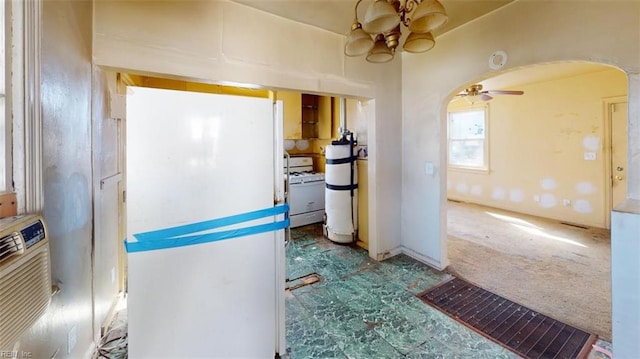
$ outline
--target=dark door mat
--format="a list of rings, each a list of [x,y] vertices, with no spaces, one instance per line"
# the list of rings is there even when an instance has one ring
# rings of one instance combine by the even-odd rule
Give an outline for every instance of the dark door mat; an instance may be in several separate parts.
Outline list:
[[[468,327],[510,350],[526,358],[587,358],[591,348],[597,337],[593,334],[588,333],[548,317],[476,286],[458,278],[453,279],[417,295],[421,300],[437,308]]]

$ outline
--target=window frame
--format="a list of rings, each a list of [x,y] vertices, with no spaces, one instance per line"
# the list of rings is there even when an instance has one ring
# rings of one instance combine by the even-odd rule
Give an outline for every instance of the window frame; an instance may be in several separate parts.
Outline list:
[[[7,151],[5,158],[6,188],[0,190],[17,193],[17,213],[28,213],[41,212],[43,208],[42,133],[40,86],[41,61],[42,11],[42,0],[18,1],[4,1],[5,7],[5,94],[5,142]]]
[[[462,172],[485,173],[490,173],[490,164],[489,139],[490,135],[489,126],[490,121],[489,118],[489,103],[484,103],[470,105],[463,108],[452,109],[447,111],[447,167],[450,169]],[[483,142],[483,164],[479,166],[460,165],[451,163],[451,146],[454,141],[465,141],[463,140],[452,140],[450,132],[452,115],[453,114],[465,112],[480,112],[478,111],[484,112],[484,136],[482,140]]]

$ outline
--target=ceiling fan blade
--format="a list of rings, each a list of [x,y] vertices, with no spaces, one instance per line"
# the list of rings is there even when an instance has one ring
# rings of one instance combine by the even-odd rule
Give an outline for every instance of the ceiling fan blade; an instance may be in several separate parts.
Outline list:
[[[488,95],[489,94],[483,93],[481,96],[481,100],[484,101],[488,101],[492,99],[493,99],[493,97]]]
[[[514,90],[489,90],[485,92],[490,94],[511,95],[523,95],[524,93],[524,91]]]

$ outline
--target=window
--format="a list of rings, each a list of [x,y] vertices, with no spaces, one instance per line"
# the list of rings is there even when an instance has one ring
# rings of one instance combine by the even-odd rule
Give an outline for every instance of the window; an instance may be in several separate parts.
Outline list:
[[[7,118],[5,110],[6,87],[5,76],[6,69],[5,46],[5,12],[4,1],[0,7],[0,68],[2,69],[0,72],[0,192],[7,190],[8,171],[10,168],[8,164],[7,154],[11,153],[9,146],[10,142],[8,136],[10,135],[9,126],[7,126]]]
[[[28,1],[2,1],[0,23],[2,74],[0,78],[0,141],[0,191],[13,191],[17,194],[18,213],[42,211],[42,153],[40,85],[40,64],[42,12],[42,0],[30,0]]]
[[[480,108],[475,108],[457,111],[449,112],[448,117],[448,163],[450,167],[484,170],[488,170],[488,153],[487,130],[487,106]]]

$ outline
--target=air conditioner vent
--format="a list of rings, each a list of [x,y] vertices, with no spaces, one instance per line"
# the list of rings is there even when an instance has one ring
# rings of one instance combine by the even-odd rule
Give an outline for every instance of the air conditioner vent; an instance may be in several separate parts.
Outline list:
[[[22,254],[24,250],[24,243],[21,236],[18,232],[14,232],[10,234],[1,238],[0,239],[0,264],[4,261],[10,257],[15,254]]]
[[[30,215],[0,219],[0,351],[12,348],[15,343],[38,319],[48,308],[51,296],[51,279],[49,257],[49,245],[43,220],[38,216]]]

